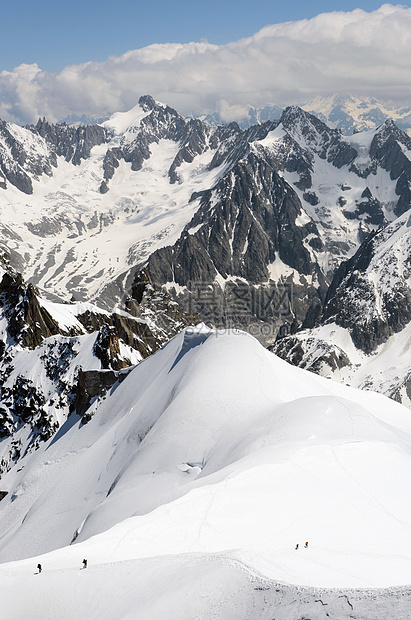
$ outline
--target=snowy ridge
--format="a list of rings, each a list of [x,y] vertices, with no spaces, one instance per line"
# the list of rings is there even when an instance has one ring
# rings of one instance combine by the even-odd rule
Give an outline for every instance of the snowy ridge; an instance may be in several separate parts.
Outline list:
[[[125,141],[130,142],[133,138],[132,134],[137,132],[141,122],[141,120],[150,114],[150,110],[143,110],[139,104],[127,112],[121,113],[121,112],[113,114],[110,118],[102,123],[102,126],[116,136],[124,136]]]

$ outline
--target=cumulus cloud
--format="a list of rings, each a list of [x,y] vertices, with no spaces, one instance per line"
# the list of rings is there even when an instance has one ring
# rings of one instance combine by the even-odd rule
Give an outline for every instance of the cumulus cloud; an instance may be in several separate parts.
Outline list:
[[[411,99],[411,8],[385,4],[371,14],[359,9],[349,12],[333,12],[320,14],[315,18],[267,26],[251,37],[220,46],[204,42],[184,44],[156,44],[99,62],[68,66],[58,73],[44,71],[36,65],[21,65],[13,70],[0,72],[0,118],[21,123],[35,122],[40,115],[54,122],[70,114],[101,114],[129,109],[134,106],[140,95],[148,93],[173,106],[186,115],[219,111],[224,120],[240,118],[247,105],[302,103],[318,95],[338,92],[401,100]]]

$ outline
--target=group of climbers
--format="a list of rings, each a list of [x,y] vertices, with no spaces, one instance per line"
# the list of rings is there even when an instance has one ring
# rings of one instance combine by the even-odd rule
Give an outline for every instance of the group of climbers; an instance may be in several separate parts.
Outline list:
[[[39,573],[43,572],[42,571],[42,566],[39,562],[37,566],[38,572]],[[83,562],[83,569],[87,568],[87,559],[83,559],[82,564]]]

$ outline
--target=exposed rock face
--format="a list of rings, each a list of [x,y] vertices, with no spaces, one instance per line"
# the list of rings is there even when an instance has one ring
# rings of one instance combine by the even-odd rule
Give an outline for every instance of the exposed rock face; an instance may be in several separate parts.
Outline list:
[[[152,282],[151,277],[147,268],[143,268],[139,273],[137,273],[132,284],[131,293],[131,298],[140,305],[144,297],[145,292],[149,286],[152,286]]]
[[[357,202],[356,211],[343,211],[344,216],[348,219],[360,219],[362,218],[365,223],[376,226],[382,226],[385,222],[385,217],[381,202],[373,197],[368,187],[361,193],[361,202]]]
[[[350,360],[347,355],[341,348],[336,345],[314,337],[308,338],[303,342],[296,336],[290,336],[276,340],[276,344],[270,347],[273,352],[290,363],[320,375],[334,372],[351,364]]]
[[[287,132],[296,142],[300,137],[304,138],[305,146],[309,147],[311,153],[315,153],[322,159],[326,160],[337,168],[340,168],[353,162],[357,155],[357,151],[348,143],[343,139],[340,131],[335,129],[331,129],[316,117],[308,113],[304,113],[298,106],[292,106],[285,109],[281,118],[280,123]]]
[[[109,148],[106,153],[104,159],[103,163],[104,177],[105,180],[102,182],[107,183],[114,175],[115,171],[119,166],[119,161],[122,157],[122,150],[119,148]],[[107,190],[108,192],[108,187],[106,184]]]
[[[100,359],[104,358],[104,367],[108,368],[123,367],[128,366],[127,360],[119,361],[118,356],[119,349],[117,339],[119,338],[127,345],[139,353],[143,359],[154,352],[160,345],[160,343],[153,334],[146,322],[137,320],[129,315],[116,313],[108,314],[88,310],[76,317],[88,332],[93,332],[99,329],[99,344],[96,350]],[[103,348],[113,354],[103,354]]]
[[[33,381],[14,372],[13,357],[2,360],[2,377],[0,383],[1,406],[0,411],[0,436],[6,439],[6,452],[0,460],[0,473],[9,469],[11,465],[19,459],[22,454],[38,447],[40,443],[50,438],[57,430],[59,425],[56,419],[48,410],[44,393],[44,388],[35,385]],[[18,436],[18,430],[27,428],[31,430],[28,441],[24,441],[24,448],[20,449],[23,445],[22,438]],[[17,375],[11,382],[10,379],[13,375]]]
[[[78,380],[75,389],[75,399],[73,403],[73,409],[82,419],[85,424],[90,418],[85,414],[91,403],[94,398],[100,396],[104,396],[108,389],[112,387],[118,378],[118,374],[110,370],[99,371],[93,370],[84,371],[80,368],[78,375]]]
[[[340,266],[329,288],[321,313],[317,310],[315,317],[303,325],[303,329],[294,334],[278,339],[272,349],[276,354],[291,363],[328,376],[334,376],[362,388],[380,391],[411,407],[411,363],[407,355],[407,348],[397,343],[408,341],[411,321],[411,229],[409,216],[405,214],[392,224],[370,236],[360,247],[355,255]],[[367,374],[367,365],[371,368]]]
[[[63,156],[67,162],[71,161],[75,165],[80,165],[82,159],[87,159],[90,155],[90,151],[94,146],[102,144],[106,141],[106,133],[102,126],[96,125],[89,126],[71,127],[65,124],[50,125],[44,118],[39,120],[36,126],[31,128],[33,132],[44,138],[47,144],[51,146],[51,160],[54,166],[56,166],[56,156]]]
[[[140,98],[139,103],[143,110],[151,110],[150,115],[144,118],[140,123],[141,130],[135,140],[123,146],[123,156],[126,161],[131,163],[131,170],[136,171],[141,169],[143,161],[150,158],[150,144],[157,142],[162,139],[179,140],[186,124],[183,118],[174,110],[167,106],[158,106],[150,96]]]
[[[370,156],[373,162],[374,170],[378,165],[389,172],[391,179],[397,180],[396,189],[396,193],[399,197],[395,210],[396,215],[400,215],[410,209],[411,199],[411,192],[410,188],[411,176],[411,163],[404,151],[411,151],[411,138],[399,129],[392,120],[387,120],[382,126],[373,139],[370,148]]]
[[[310,276],[317,271],[305,242],[310,240],[311,246],[317,238],[319,248],[321,244],[315,223],[311,221],[304,225],[299,225],[296,220],[301,213],[301,203],[293,190],[277,172],[274,164],[268,154],[264,159],[251,152],[246,159],[239,161],[212,191],[207,192],[202,196],[200,207],[174,246],[161,249],[151,255],[148,262],[148,269],[156,285],[171,282],[184,286],[191,282],[213,282],[218,275],[224,278],[240,278],[254,285],[268,282],[270,278],[268,267],[279,257],[282,262],[301,274]],[[319,272],[318,296],[325,294],[326,280]],[[297,314],[302,321],[308,308],[305,302]],[[298,282],[294,292],[299,296]],[[198,229],[195,233],[189,234],[192,228]],[[308,295],[305,289],[303,296]]]
[[[34,287],[31,284],[25,285],[20,274],[13,275],[6,272],[3,276],[0,285],[0,304],[3,308],[4,314],[8,320],[8,331],[11,336],[24,347],[27,347],[32,349],[41,344],[44,338],[60,333],[59,327],[46,310],[40,306]]]
[[[0,121],[0,135],[1,139],[0,148],[0,157],[1,185],[3,189],[7,189],[7,181],[25,193],[30,195],[33,191],[32,182],[30,177],[25,170],[24,165],[27,159],[27,154],[21,144],[13,136],[8,127],[7,123]],[[35,168],[34,172],[38,172]]]
[[[210,148],[209,139],[213,132],[209,127],[198,120],[191,120],[187,121],[174,110],[168,106],[156,103],[152,97],[146,95],[139,99],[140,107],[145,111],[150,113],[142,119],[136,137],[131,140],[129,136],[122,140],[119,147],[108,149],[103,162],[104,178],[100,187],[100,193],[108,191],[110,178],[112,179],[121,159],[131,164],[131,170],[136,171],[141,169],[144,161],[151,157],[150,147],[153,143],[157,144],[162,140],[171,140],[179,143],[180,147],[178,152],[170,167],[168,174],[171,183],[178,182],[177,168],[184,162],[191,163],[195,156]]]
[[[26,194],[33,194],[32,178],[37,179],[43,175],[51,176],[57,164],[57,156],[61,156],[75,165],[79,165],[83,159],[88,158],[92,147],[106,141],[106,131],[98,125],[75,128],[64,125],[51,125],[44,119],[39,119],[37,125],[23,130],[0,120],[0,188],[7,189],[7,181]]]
[[[107,369],[111,366],[114,366],[116,370],[120,367],[125,367],[126,363],[120,359],[120,348],[118,336],[114,328],[104,325],[98,333],[93,350],[94,354],[101,360],[103,368]]]
[[[398,223],[394,223],[362,244],[357,253],[348,261],[340,266],[327,294],[322,317],[322,322],[333,322],[349,330],[355,346],[367,353],[374,351],[378,345],[384,342],[394,333],[401,331],[411,321],[411,289],[408,283],[407,271],[411,261],[411,239],[406,226],[401,237],[401,255],[396,247],[389,246],[389,240],[394,237],[398,230]]]
[[[131,296],[126,299],[126,307],[128,312],[145,323],[147,321],[150,325],[156,340],[155,349],[161,346],[187,326],[196,325],[202,321],[201,315],[195,312],[186,311],[166,292],[154,286],[149,271],[145,268],[137,273],[133,282],[131,289]]]
[[[3,264],[8,270],[3,273],[0,288],[1,317],[4,319],[0,336],[0,436],[6,440],[5,449],[0,460],[0,472],[6,470],[26,452],[36,448],[42,442],[50,438],[59,428],[59,412],[68,411],[70,396],[69,378],[71,365],[76,355],[77,338],[73,335],[84,333],[79,322],[77,328],[60,327],[58,323],[42,305],[33,286],[25,284],[20,274],[13,272],[4,259]],[[19,435],[29,436],[24,442]]]
[[[184,162],[191,163],[197,155],[199,155],[209,148],[208,141],[211,133],[205,125],[198,120],[190,120],[184,130],[184,133],[180,140],[181,147],[176,156],[169,170],[169,176],[172,183],[178,182],[179,178],[177,172],[178,167]]]

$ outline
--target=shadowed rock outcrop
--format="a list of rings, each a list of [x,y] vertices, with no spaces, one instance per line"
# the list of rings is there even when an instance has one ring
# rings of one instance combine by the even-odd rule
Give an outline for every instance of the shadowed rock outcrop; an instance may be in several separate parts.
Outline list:
[[[81,417],[84,424],[92,418],[84,415],[95,397],[102,396],[106,393],[108,389],[112,387],[117,380],[118,374],[111,370],[87,370],[79,369],[77,383],[75,387],[75,397],[72,408]]]
[[[31,284],[26,285],[23,281],[21,274],[15,274],[5,273],[2,278],[0,285],[0,304],[8,321],[8,330],[10,335],[24,347],[33,349],[40,344],[44,339],[62,332],[56,322],[45,309],[40,305],[37,294],[34,288]]]

